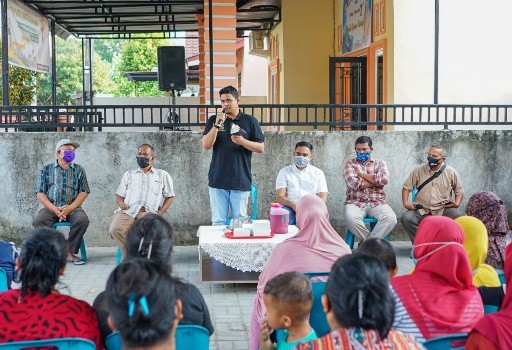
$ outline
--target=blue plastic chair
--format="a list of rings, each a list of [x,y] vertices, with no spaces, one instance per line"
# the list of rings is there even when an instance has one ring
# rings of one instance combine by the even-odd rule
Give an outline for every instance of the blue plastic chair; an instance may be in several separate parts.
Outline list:
[[[113,332],[106,337],[105,342],[105,346],[106,350],[121,350],[122,346],[121,337],[119,332]]]
[[[488,305],[484,304],[484,314],[488,314],[497,312],[499,308],[495,305]]]
[[[256,220],[258,216],[257,200],[258,196],[258,192],[257,187],[255,184],[251,184],[250,196],[252,199],[252,211],[251,220]],[[227,218],[226,223],[226,225],[229,225],[231,221],[231,218]]]
[[[495,269],[495,270],[498,275],[500,281],[502,285],[505,284],[506,284],[505,275],[504,276],[504,271],[500,269]]]
[[[119,265],[121,263],[122,257],[122,252],[120,248],[118,246],[116,256],[116,265]]]
[[[7,291],[8,289],[7,273],[6,272],[4,269],[0,268],[0,292]]]
[[[34,348],[43,348],[54,347],[60,350],[95,350],[96,348],[95,343],[90,340],[81,338],[59,338],[57,339],[40,340],[26,341],[12,342],[0,344],[0,349],[5,350],[18,350]]]
[[[455,334],[433,338],[424,342],[423,345],[428,350],[463,350],[468,336],[466,333],[461,333],[459,334]]]
[[[85,243],[85,241],[82,237],[82,241],[80,246],[81,258],[84,262],[87,262],[87,257]],[[69,222],[65,221],[61,222],[55,222],[52,226],[53,229],[57,229],[59,227],[70,227],[73,225]]]
[[[347,228],[346,236],[345,240],[351,249],[353,249],[355,238],[354,234],[348,229]],[[378,220],[372,217],[366,217],[362,219],[364,223],[369,223],[370,225],[370,232],[373,230],[378,221]],[[386,235],[386,239],[388,240],[388,238]]]
[[[330,332],[330,327],[327,321],[325,313],[321,302],[321,298],[325,291],[327,281],[321,281],[313,280],[311,282],[313,294],[313,302],[309,318],[310,324],[315,331],[318,337],[320,337]],[[329,272],[310,272],[308,273],[304,273],[310,280],[315,277],[329,276]]]
[[[209,334],[208,330],[204,327],[196,325],[178,325],[175,337],[177,350],[209,350]]]

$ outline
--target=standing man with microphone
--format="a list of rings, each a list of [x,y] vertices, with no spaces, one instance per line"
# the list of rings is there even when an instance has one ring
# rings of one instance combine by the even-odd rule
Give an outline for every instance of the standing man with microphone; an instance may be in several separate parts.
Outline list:
[[[262,153],[264,149],[264,136],[256,118],[241,111],[238,106],[240,100],[238,92],[233,86],[226,86],[219,91],[222,109],[222,113],[209,117],[202,138],[202,147],[206,150],[214,148],[208,176],[209,193],[212,216],[212,225],[226,225],[229,211],[231,211],[231,217],[247,216],[247,205],[252,181],[251,166],[252,152]]]

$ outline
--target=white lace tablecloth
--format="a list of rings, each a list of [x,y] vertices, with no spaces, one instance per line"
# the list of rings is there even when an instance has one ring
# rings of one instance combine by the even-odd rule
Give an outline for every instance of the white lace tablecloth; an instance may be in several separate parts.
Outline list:
[[[229,239],[224,236],[224,226],[200,226],[198,230],[199,242],[199,257],[201,260],[201,248],[214,259],[226,265],[238,270],[245,272],[253,271],[258,272],[262,271],[270,254],[277,244],[281,243],[286,239],[295,235],[299,231],[295,225],[290,225],[287,234],[276,234],[273,238],[263,239]]]

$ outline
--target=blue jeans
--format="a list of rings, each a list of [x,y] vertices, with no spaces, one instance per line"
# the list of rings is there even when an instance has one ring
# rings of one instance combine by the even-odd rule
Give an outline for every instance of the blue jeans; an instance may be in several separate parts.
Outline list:
[[[247,207],[250,191],[227,190],[209,187],[210,204],[212,215],[212,225],[225,225],[228,218],[228,213],[230,208],[232,218],[243,216],[247,216]]]
[[[287,210],[289,213],[289,225],[295,225],[296,223],[295,211],[291,208],[287,206],[283,206],[283,208]]]

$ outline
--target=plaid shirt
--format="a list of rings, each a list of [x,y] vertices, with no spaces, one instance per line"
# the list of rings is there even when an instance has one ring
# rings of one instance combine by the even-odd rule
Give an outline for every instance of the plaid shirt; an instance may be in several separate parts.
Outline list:
[[[345,204],[355,204],[362,207],[368,204],[372,206],[387,204],[386,195],[383,188],[389,183],[389,173],[385,162],[371,158],[364,163],[358,161],[355,158],[347,161],[344,167],[343,173],[347,188],[347,196]],[[365,180],[357,175],[359,173],[364,173],[372,176],[375,181],[375,186],[370,188],[362,189],[361,187]]]
[[[70,205],[75,199],[79,193],[83,192],[90,193],[88,184],[86,174],[82,166],[72,163],[65,169],[60,168],[56,159],[55,162],[44,166],[39,172],[37,184],[36,193],[44,193],[53,204],[57,206]]]

